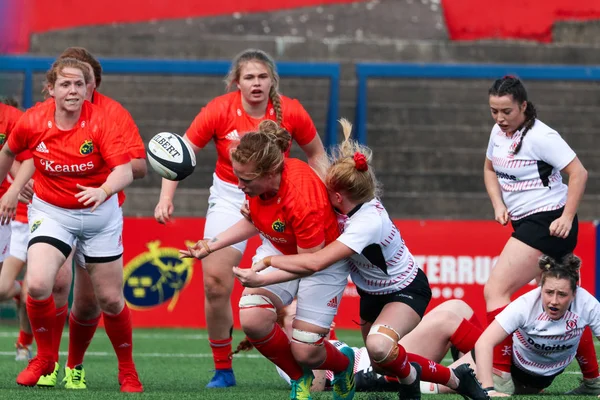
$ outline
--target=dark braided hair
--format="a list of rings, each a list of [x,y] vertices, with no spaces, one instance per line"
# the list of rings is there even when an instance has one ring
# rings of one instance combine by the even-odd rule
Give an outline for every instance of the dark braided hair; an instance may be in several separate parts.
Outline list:
[[[574,294],[580,278],[579,271],[581,264],[581,259],[573,254],[569,253],[558,260],[546,255],[541,256],[538,263],[539,268],[542,270],[541,281],[541,286],[543,286],[547,278],[565,279],[569,280],[571,288]]]
[[[536,109],[533,103],[529,101],[525,87],[520,79],[512,75],[508,75],[495,81],[488,91],[488,95],[501,97],[510,95],[519,105],[525,102],[527,103],[525,111],[525,121],[519,129],[522,129],[522,133],[519,142],[515,148],[513,154],[517,154],[521,148],[524,139],[528,131],[534,126],[537,115]]]

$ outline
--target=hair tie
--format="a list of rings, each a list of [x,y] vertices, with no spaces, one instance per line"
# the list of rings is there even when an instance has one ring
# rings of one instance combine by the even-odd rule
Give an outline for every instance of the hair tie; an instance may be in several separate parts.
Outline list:
[[[353,157],[353,158],[355,162],[355,168],[359,171],[367,171],[368,169],[368,163],[365,155],[359,152],[356,152]]]
[[[547,270],[551,269],[551,265],[550,263],[546,263],[548,264],[544,264],[546,265],[544,266],[546,270]]]

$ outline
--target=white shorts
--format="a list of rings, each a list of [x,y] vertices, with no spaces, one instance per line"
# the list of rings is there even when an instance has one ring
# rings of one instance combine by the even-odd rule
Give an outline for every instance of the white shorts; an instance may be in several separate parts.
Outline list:
[[[10,255],[26,263],[27,257],[27,248],[29,240],[29,228],[28,223],[24,223],[19,221],[12,221],[11,224],[12,233],[10,243]]]
[[[30,230],[30,244],[40,241],[47,242],[42,237],[55,239],[59,242],[56,246],[67,258],[77,239],[77,244],[87,263],[106,262],[106,259],[117,258],[123,253],[122,238],[122,232],[123,220],[122,211],[118,204],[117,196],[113,196],[103,203],[92,213],[91,208],[79,209],[66,209],[52,205],[34,196],[28,215]]]
[[[213,184],[210,189],[209,203],[206,218],[204,232],[204,239],[211,239],[221,233],[241,220],[243,217],[240,211],[245,202],[245,195],[236,185],[223,181],[213,173]],[[240,251],[243,255],[247,244],[247,240],[230,246]]]
[[[10,253],[11,231],[11,225],[0,225],[0,263],[4,261],[8,257]]]
[[[295,319],[307,322],[325,328],[330,328],[339,306],[343,292],[348,282],[350,267],[348,262],[344,259],[310,276],[292,281],[262,287],[276,295],[287,307],[297,296],[297,307]],[[264,240],[253,258],[253,263],[258,261],[268,256],[283,255],[269,241]],[[277,269],[273,267],[269,267],[260,273],[268,273]]]

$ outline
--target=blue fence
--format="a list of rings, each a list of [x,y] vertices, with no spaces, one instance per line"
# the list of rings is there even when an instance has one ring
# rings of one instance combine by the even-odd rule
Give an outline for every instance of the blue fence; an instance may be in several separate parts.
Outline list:
[[[600,67],[594,66],[533,65],[489,64],[432,64],[410,63],[392,64],[370,63],[356,63],[357,87],[356,118],[355,123],[357,140],[366,144],[367,134],[367,107],[368,101],[367,84],[368,78],[406,78],[459,79],[495,79],[510,74],[518,76],[525,80],[552,80],[573,81],[600,80]]]
[[[216,75],[225,76],[230,67],[230,61],[182,60],[128,59],[115,59],[105,58],[100,60],[104,73],[110,74],[169,75]],[[340,80],[340,65],[336,63],[304,63],[278,62],[277,66],[279,75],[283,77],[316,78],[329,78],[330,84],[325,139],[326,146],[334,144],[337,140],[337,127]],[[21,56],[0,56],[0,72],[11,72],[24,73],[23,98],[23,107],[28,108],[33,104],[33,73],[46,72],[54,60],[54,58]]]

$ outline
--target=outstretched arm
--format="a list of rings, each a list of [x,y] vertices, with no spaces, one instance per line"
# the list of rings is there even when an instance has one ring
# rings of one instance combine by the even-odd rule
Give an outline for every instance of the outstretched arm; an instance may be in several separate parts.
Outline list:
[[[475,345],[475,357],[477,365],[477,377],[484,388],[494,387],[493,378],[493,351],[494,347],[503,341],[508,335],[508,334],[495,319],[482,334]]]
[[[194,246],[188,247],[188,249],[179,251],[181,258],[195,258],[202,259],[213,252],[248,239],[258,233],[258,232],[252,223],[245,218],[243,218],[237,223],[218,235],[211,239],[198,241]]]

